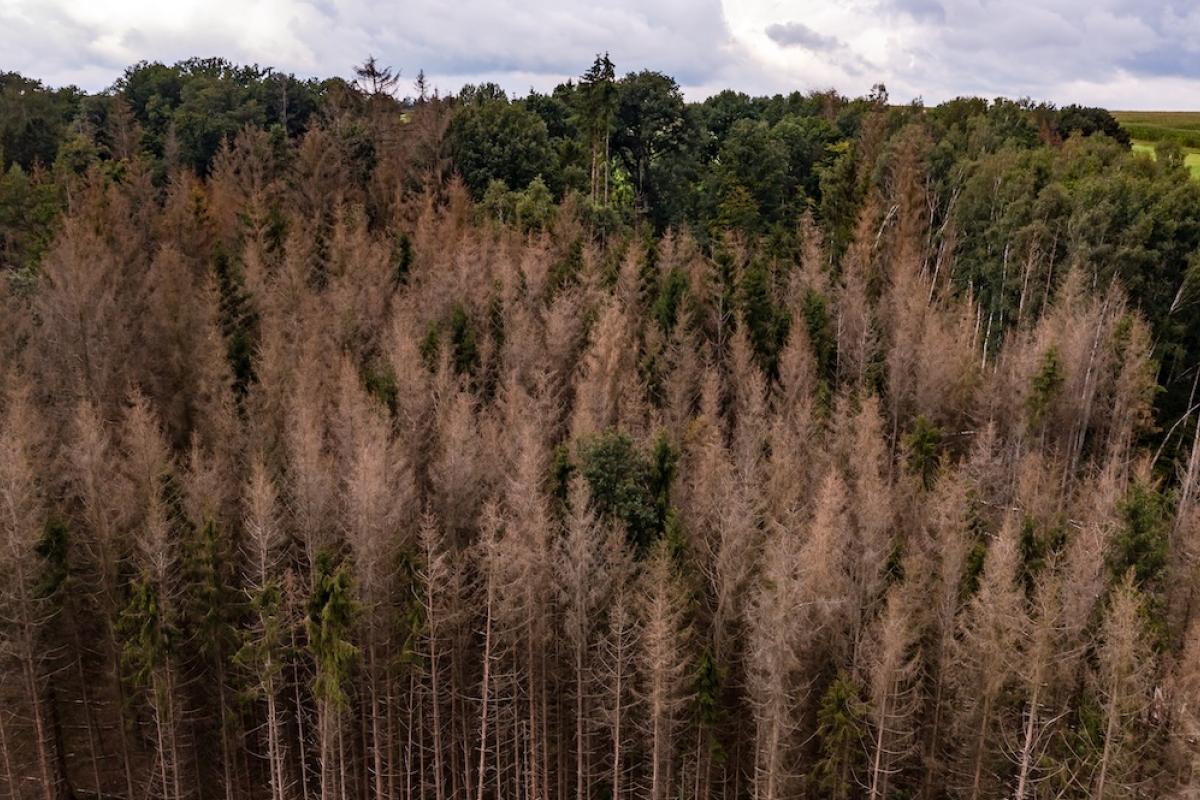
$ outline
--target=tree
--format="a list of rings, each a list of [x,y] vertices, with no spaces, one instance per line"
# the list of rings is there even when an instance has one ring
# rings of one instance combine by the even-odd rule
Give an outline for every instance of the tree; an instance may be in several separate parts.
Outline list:
[[[1106,109],[1095,107],[1087,107],[1071,104],[1059,109],[1057,125],[1059,132],[1065,137],[1075,133],[1087,136],[1102,134],[1107,136],[1127,147],[1130,145],[1130,135]]]
[[[51,711],[46,701],[45,651],[42,637],[51,609],[38,587],[39,578],[36,567],[43,523],[43,491],[38,481],[36,432],[40,424],[28,399],[18,389],[5,398],[4,414],[0,419],[0,519],[0,561],[9,577],[0,590],[0,644],[6,661],[16,662],[6,674],[17,679],[19,692],[29,710],[33,728],[28,734],[36,754],[37,781],[45,800],[54,800],[59,796],[62,779],[55,741],[51,731]],[[16,785],[10,767],[8,771],[10,789],[16,795]],[[8,758],[8,734],[4,734],[4,756]]]
[[[345,800],[347,768],[342,740],[341,717],[349,701],[347,690],[352,668],[358,660],[360,651],[350,640],[357,610],[353,601],[351,573],[346,564],[337,564],[328,552],[320,551],[313,566],[315,588],[309,599],[306,626],[308,646],[316,668],[312,691],[317,702],[320,775],[320,797],[325,800],[335,797]]]
[[[1137,720],[1149,702],[1146,678],[1151,665],[1141,621],[1141,600],[1132,576],[1128,573],[1112,595],[1101,633],[1101,644],[1093,677],[1097,699],[1101,707],[1102,736],[1090,791],[1097,800],[1127,796],[1135,783],[1139,765],[1135,759],[1138,749]]]
[[[400,77],[400,73],[387,66],[381,66],[373,55],[368,55],[367,59],[360,65],[355,66],[353,71],[356,77],[355,85],[362,91],[372,96],[379,95],[391,95],[394,91]]]
[[[850,796],[856,784],[856,775],[861,772],[864,751],[861,745],[867,738],[866,703],[861,699],[859,685],[846,672],[839,672],[822,695],[818,706],[816,734],[819,738],[821,755],[814,769],[814,776],[817,786],[834,800],[844,800]]]
[[[617,95],[612,138],[612,148],[624,169],[631,177],[635,191],[635,203],[640,212],[648,214],[655,228],[660,231],[682,221],[689,208],[688,188],[698,168],[693,151],[698,142],[698,131],[677,84],[668,76],[653,71],[641,71],[622,78],[616,85]]]
[[[98,606],[106,664],[106,681],[117,704],[118,746],[125,787],[131,794],[134,786],[129,738],[128,701],[122,667],[122,646],[119,635],[119,617],[124,597],[122,575],[127,546],[124,528],[131,509],[125,507],[128,489],[120,472],[109,467],[118,457],[112,435],[91,404],[84,402],[76,406],[68,448],[69,464],[66,470],[70,491],[79,509],[76,519],[85,560],[95,583],[91,596]]]
[[[124,420],[126,448],[125,466],[130,482],[136,511],[135,562],[138,574],[120,618],[124,644],[122,656],[136,685],[147,690],[146,700],[152,710],[158,757],[157,792],[170,800],[186,798],[194,784],[193,765],[185,740],[185,707],[181,689],[180,643],[183,638],[184,609],[179,557],[186,524],[180,515],[178,476],[174,473],[171,455],[161,432],[156,415],[143,396],[133,395]]]
[[[577,114],[579,120],[578,125],[587,135],[591,153],[591,180],[590,197],[594,203],[609,204],[610,148],[613,120],[619,100],[615,77],[615,67],[606,52],[603,56],[597,55],[593,65],[580,77],[579,84],[580,107]]]
[[[990,746],[998,726],[1003,694],[1012,679],[1018,638],[1025,612],[1021,590],[1017,582],[1018,557],[1016,544],[1017,524],[1010,514],[989,546],[978,590],[961,618],[961,644],[959,652],[959,720],[963,741],[961,752],[965,794],[974,799],[983,795],[993,777],[993,767],[997,754]]]
[[[651,553],[645,569],[641,603],[640,668],[642,678],[641,695],[645,710],[644,734],[648,742],[650,779],[648,796],[653,800],[662,800],[673,793],[673,764],[680,711],[688,698],[683,679],[689,663],[687,656],[687,630],[683,616],[681,588],[665,543],[660,542]]]
[[[79,109],[82,93],[75,87],[52,90],[37,80],[29,79],[15,72],[0,72],[0,166],[6,173],[14,163],[27,173],[37,165],[47,168],[54,163],[69,123]]]
[[[396,589],[393,569],[397,549],[404,545],[399,529],[403,518],[414,513],[416,505],[409,464],[393,443],[385,410],[364,392],[356,370],[344,363],[342,369],[342,418],[345,479],[342,498],[344,536],[354,568],[355,617],[359,625],[358,638],[371,724],[370,745],[374,790],[377,798],[384,796],[385,753],[390,749],[381,726],[387,653],[386,630],[391,623],[390,607]]]
[[[511,102],[502,96],[497,99],[463,101],[452,117],[447,134],[450,152],[456,170],[475,198],[482,198],[491,180],[501,180],[511,187],[525,187],[541,174],[554,183],[554,176],[547,167],[553,162],[545,123],[519,101]]]
[[[651,463],[626,435],[611,431],[604,431],[583,442],[580,448],[580,473],[588,486],[587,501],[600,519],[622,525],[631,544],[641,552],[645,552],[663,533],[663,522],[656,504],[656,485],[662,486],[662,471],[671,469],[671,463],[659,464]]]
[[[290,795],[286,766],[285,728],[287,721],[279,693],[284,685],[286,619],[283,604],[282,564],[286,545],[285,532],[280,523],[277,490],[261,458],[254,461],[244,495],[245,517],[244,525],[247,536],[246,569],[246,589],[255,618],[238,655],[238,660],[255,674],[256,694],[266,702],[266,752],[272,800],[283,800]]]
[[[742,119],[733,125],[723,143],[712,176],[714,197],[728,200],[738,192],[743,192],[754,205],[761,216],[761,221],[749,229],[750,233],[758,231],[758,224],[768,225],[781,221],[786,211],[790,209],[793,199],[789,186],[789,168],[787,148],[775,137],[767,123]]]
[[[756,719],[755,750],[755,795],[768,800],[789,796],[795,778],[794,751],[803,722],[804,703],[812,683],[801,670],[808,637],[805,632],[812,623],[810,602],[803,591],[804,566],[800,559],[802,549],[796,531],[783,528],[774,532],[767,542],[762,576],[748,611],[747,676]]]
[[[589,671],[594,642],[596,618],[604,592],[601,530],[590,511],[587,493],[581,478],[575,478],[571,488],[570,513],[566,523],[565,536],[559,540],[556,562],[560,600],[564,615],[564,631],[568,643],[573,671],[575,706],[575,792],[577,800],[585,800],[587,788],[591,786],[588,746],[589,698],[593,693],[590,687]]]
[[[921,658],[917,646],[918,629],[914,624],[915,611],[911,599],[905,596],[905,585],[892,588],[878,623],[868,664],[869,708],[867,716],[871,730],[870,734],[868,796],[873,800],[890,796],[893,779],[904,769],[904,759],[912,749],[920,700],[918,685]]]

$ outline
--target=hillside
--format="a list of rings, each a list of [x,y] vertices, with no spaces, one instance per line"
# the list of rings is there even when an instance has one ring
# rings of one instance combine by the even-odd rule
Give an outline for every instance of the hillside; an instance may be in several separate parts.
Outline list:
[[[647,70],[622,75],[602,56],[574,82],[515,99],[489,84],[439,98],[419,83],[405,99],[393,72],[370,59],[352,81],[304,79],[216,60],[134,65],[105,93],[49,88],[26,76],[0,75],[0,594],[0,796],[28,799],[611,800],[853,798],[1192,798],[1200,784],[1200,435],[1195,396],[1200,335],[1200,186],[1177,159],[1139,156],[1105,110],[964,98],[931,108],[826,92],[755,98],[733,91],[688,103],[671,77]]]

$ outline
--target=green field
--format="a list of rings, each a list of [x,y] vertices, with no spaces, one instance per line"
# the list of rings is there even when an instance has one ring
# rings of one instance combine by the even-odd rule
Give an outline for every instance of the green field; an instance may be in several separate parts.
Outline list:
[[[1173,141],[1186,148],[1200,149],[1200,112],[1158,112],[1136,111],[1113,111],[1113,115],[1134,140],[1148,142]]]
[[[1154,157],[1156,142],[1169,141],[1179,144],[1185,151],[1185,163],[1189,168],[1194,178],[1200,180],[1200,112],[1158,111],[1112,111],[1113,115],[1132,138],[1134,151],[1144,153]]]
[[[1185,152],[1185,164],[1191,172],[1194,179],[1200,180],[1200,149],[1190,148],[1184,148]],[[1132,144],[1132,148],[1134,152],[1145,153],[1151,157],[1155,157],[1155,144],[1152,142],[1135,140]]]

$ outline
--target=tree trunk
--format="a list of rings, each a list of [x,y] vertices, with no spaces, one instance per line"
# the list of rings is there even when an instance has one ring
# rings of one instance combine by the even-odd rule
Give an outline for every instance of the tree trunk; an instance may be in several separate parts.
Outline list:
[[[1041,685],[1039,680],[1034,686],[1030,699],[1019,765],[1017,785],[1014,795],[1014,800],[1025,800],[1033,758],[1033,747],[1038,716],[1038,705]]]
[[[59,784],[47,745],[48,734],[40,688],[37,678],[37,672],[32,653],[25,653],[25,667],[27,691],[30,700],[34,726],[35,742],[35,749],[45,800],[56,800]]]
[[[482,664],[479,756],[478,767],[476,800],[483,800],[485,767],[486,761],[489,708],[489,700],[491,657],[492,616],[493,595],[494,591],[492,582],[489,577],[488,586],[483,659]]]
[[[222,648],[218,647],[215,656],[218,686],[219,716],[220,733],[222,754],[225,800],[234,800],[239,793],[235,786],[233,749],[229,741],[228,706],[226,695],[227,690],[226,686],[224,662]]]
[[[18,797],[17,788],[14,781],[14,775],[8,740],[8,733],[4,717],[5,713],[4,709],[0,709],[0,764],[3,768],[3,775],[9,796],[14,799]]]
[[[300,768],[300,775],[302,796],[306,799],[310,797],[309,782],[308,748],[305,727],[305,711],[302,700],[301,689],[302,682],[300,676],[298,660],[293,660],[292,671],[293,690],[297,729],[297,752]],[[290,629],[291,648],[293,653],[300,653],[296,639],[296,630],[294,626]],[[321,794],[324,799],[324,784],[322,780]]]
[[[986,732],[990,721],[991,697],[987,697],[984,701],[983,711],[975,747],[971,800],[979,800],[984,756],[986,744]]]
[[[381,800],[385,797],[384,788],[384,776],[383,749],[380,744],[380,730],[379,723],[381,714],[378,695],[378,682],[376,648],[373,635],[368,650],[368,688],[370,695],[371,723],[371,739],[372,757],[374,769],[374,783],[376,800]]]

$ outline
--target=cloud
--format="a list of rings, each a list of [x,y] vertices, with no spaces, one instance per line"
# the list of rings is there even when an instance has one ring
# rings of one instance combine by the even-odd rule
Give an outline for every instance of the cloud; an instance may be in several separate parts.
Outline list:
[[[217,55],[310,76],[349,75],[368,53],[401,70],[407,84],[420,68],[440,91],[456,91],[464,82],[494,81],[514,92],[545,90],[584,71],[597,53],[609,52],[621,73],[646,67],[673,75],[692,99],[729,86],[754,94],[832,88],[854,95],[882,80],[897,101],[920,96],[933,103],[962,94],[1025,96],[1062,103],[1077,101],[1117,106],[1183,108],[1200,106],[1200,4],[1178,0],[663,0],[341,0],[48,0],[0,0],[0,69],[14,69],[57,86],[72,83],[93,91],[109,86],[127,65],[143,59],[171,62],[193,56]]]
[[[609,52],[620,71],[650,68],[670,73],[683,83],[699,84],[711,80],[726,63],[731,42],[720,0],[611,0],[603,4],[588,0],[527,0],[523,3],[479,0],[285,0],[123,0],[92,4],[71,0],[0,0],[0,52],[5,52],[4,67],[29,73],[53,84],[76,81],[92,91],[110,84],[127,64],[143,59],[170,62],[192,56],[218,55],[308,75],[348,74],[370,52],[411,79],[421,68],[440,89],[456,91],[463,82],[498,78],[510,90],[547,89],[586,70],[597,53]]]
[[[833,51],[845,47],[844,43],[836,37],[821,34],[801,22],[790,21],[785,23],[774,23],[766,27],[765,32],[768,37],[781,46],[785,47],[796,46],[819,52]]]

